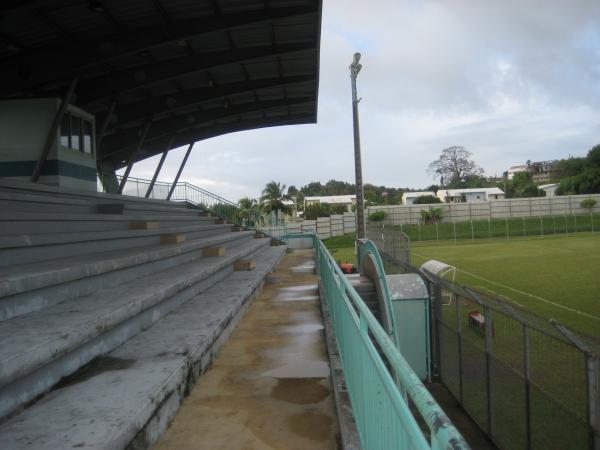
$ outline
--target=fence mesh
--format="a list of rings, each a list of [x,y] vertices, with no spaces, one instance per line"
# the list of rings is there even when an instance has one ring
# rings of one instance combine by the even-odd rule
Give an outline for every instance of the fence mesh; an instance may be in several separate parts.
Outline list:
[[[600,403],[598,399],[599,373],[597,360],[600,346],[597,340],[576,334],[555,323],[533,313],[515,306],[500,298],[469,289],[412,266],[410,262],[410,238],[395,227],[368,227],[367,232],[379,249],[388,273],[419,272],[427,282],[432,299],[432,339],[433,371],[476,423],[502,449],[598,449],[599,429],[591,411],[600,411]],[[551,217],[541,221],[531,218],[525,219],[505,219],[510,226],[509,233],[539,232],[552,230]],[[457,227],[457,232],[465,235],[482,231],[464,223]],[[555,222],[556,226],[575,227],[575,220],[579,220],[577,227],[584,226],[586,222],[577,219]],[[400,248],[389,248],[398,244]]]

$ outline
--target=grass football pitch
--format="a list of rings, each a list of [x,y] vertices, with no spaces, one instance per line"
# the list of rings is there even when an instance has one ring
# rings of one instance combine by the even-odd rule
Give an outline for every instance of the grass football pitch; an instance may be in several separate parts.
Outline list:
[[[431,241],[411,244],[412,264],[418,266],[430,259],[436,259],[456,267],[456,282],[480,290],[486,293],[495,294],[549,319],[553,318],[579,332],[600,338],[600,233],[578,233],[569,235],[557,235],[538,237],[485,240]],[[354,261],[354,235],[344,235],[323,241],[338,261]]]
[[[459,283],[489,293],[498,295],[547,318],[553,318],[577,331],[600,338],[600,233],[581,233],[576,235],[539,238],[499,240],[423,243],[411,245],[412,263],[417,266],[430,259],[440,260],[457,268],[456,278]]]

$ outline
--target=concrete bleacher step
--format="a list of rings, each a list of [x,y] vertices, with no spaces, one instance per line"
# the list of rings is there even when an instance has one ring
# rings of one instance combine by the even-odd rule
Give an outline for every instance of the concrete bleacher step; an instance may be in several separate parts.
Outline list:
[[[200,257],[202,248],[218,245],[229,247],[235,246],[242,240],[250,240],[253,232],[235,233],[225,232],[175,245],[163,245],[113,251],[24,265],[0,268],[0,321],[41,309],[60,302],[85,295],[107,286],[111,286],[195,260]]]
[[[160,244],[162,235],[171,235],[175,234],[184,235],[189,240],[229,231],[231,226],[225,225],[205,224],[143,230],[119,230],[88,232],[33,234],[29,235],[10,235],[0,237],[0,267],[54,259],[59,255],[63,257],[71,257],[91,253]]]
[[[65,197],[50,197],[46,195],[40,195],[18,192],[4,192],[0,191],[0,211],[40,212],[84,213],[89,213],[95,211],[95,206],[91,201]]]
[[[31,313],[13,318],[0,323],[0,362],[0,417],[5,416],[49,389],[62,378],[72,373],[95,357],[109,352],[151,325],[165,315],[232,272],[233,263],[239,259],[253,255],[259,250],[269,248],[268,239],[260,240],[248,239],[229,250],[225,257],[205,257],[118,285],[101,289],[84,296],[59,303]]]
[[[15,212],[0,211],[0,236],[5,235],[23,234],[80,232],[122,230],[131,229],[131,222],[157,222],[160,228],[165,228],[186,225],[214,224],[214,218],[187,214],[183,215],[140,215],[133,217],[120,215],[98,214],[65,213]]]
[[[180,206],[164,205],[166,206],[149,205],[142,203],[131,203],[102,203],[97,205],[97,213],[104,214],[130,215],[132,216],[148,214],[150,212],[155,215],[170,215],[174,214],[194,216],[200,216],[201,209],[187,208],[184,206]]]
[[[252,299],[259,291],[264,279],[284,255],[285,247],[268,247],[253,257],[256,261],[256,270],[231,273],[218,284],[206,290],[108,354],[97,359],[88,367],[0,426],[0,448],[21,449],[62,449],[71,448],[104,449],[145,448],[151,446],[170,421],[193,383],[206,370],[217,351],[233,329]]]

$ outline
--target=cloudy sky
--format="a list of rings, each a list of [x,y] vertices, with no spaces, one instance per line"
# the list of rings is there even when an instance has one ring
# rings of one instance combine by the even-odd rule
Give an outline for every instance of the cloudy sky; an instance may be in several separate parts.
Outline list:
[[[363,68],[358,78],[364,182],[395,187],[424,187],[435,182],[426,171],[429,163],[436,159],[443,147],[464,145],[488,175],[502,174],[509,166],[531,161],[581,156],[600,141],[600,0],[440,0],[436,1],[384,0],[369,2],[354,0],[324,0],[322,30],[318,123],[236,133],[196,143],[181,178],[235,201],[244,196],[258,197],[265,184],[272,180],[299,187],[311,181],[354,180],[351,104],[348,66],[355,51],[361,51]],[[184,153],[184,148],[170,152],[159,179],[172,181]],[[131,175],[150,179],[158,161],[157,157],[136,164]]]

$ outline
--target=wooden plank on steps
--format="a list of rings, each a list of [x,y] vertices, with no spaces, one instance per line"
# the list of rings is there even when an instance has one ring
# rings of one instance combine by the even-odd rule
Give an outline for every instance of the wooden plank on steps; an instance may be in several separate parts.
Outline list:
[[[231,229],[232,232],[239,232],[244,231],[244,227],[240,226],[233,226]]]
[[[239,260],[234,263],[234,271],[246,271],[255,270],[256,266],[256,262],[255,260],[251,260],[241,259],[243,260]]]
[[[207,257],[218,256],[225,256],[226,252],[226,248],[224,247],[207,247],[202,250],[202,252],[203,256]]]
[[[178,244],[186,241],[186,236],[182,234],[166,234],[160,236],[160,241],[161,245],[176,244]]]
[[[129,224],[129,229],[136,230],[155,230],[160,228],[160,224],[159,222],[149,221],[130,221]]]

